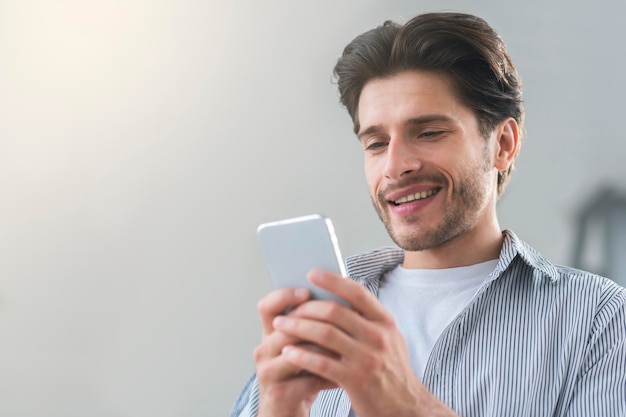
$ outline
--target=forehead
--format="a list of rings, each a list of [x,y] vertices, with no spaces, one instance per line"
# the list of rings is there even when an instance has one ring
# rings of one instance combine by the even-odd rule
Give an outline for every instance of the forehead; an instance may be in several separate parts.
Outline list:
[[[473,116],[473,112],[460,100],[455,92],[454,86],[449,76],[441,73],[414,70],[410,70],[388,77],[372,79],[362,89],[359,101],[358,112],[358,117],[360,128],[375,124],[377,125],[397,122],[427,115],[443,115],[453,119],[465,118]]]

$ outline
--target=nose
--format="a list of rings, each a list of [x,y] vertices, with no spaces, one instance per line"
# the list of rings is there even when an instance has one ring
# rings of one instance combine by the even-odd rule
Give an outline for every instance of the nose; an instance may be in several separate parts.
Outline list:
[[[411,144],[401,138],[392,138],[388,143],[387,148],[384,172],[385,177],[392,180],[399,180],[404,176],[421,168],[421,162],[417,154],[414,149],[412,149]]]

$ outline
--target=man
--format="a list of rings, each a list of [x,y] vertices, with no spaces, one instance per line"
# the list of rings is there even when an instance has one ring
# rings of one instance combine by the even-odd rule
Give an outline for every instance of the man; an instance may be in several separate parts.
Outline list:
[[[389,22],[352,40],[334,68],[341,97],[354,123],[355,132],[363,146],[367,184],[376,210],[399,249],[388,248],[347,259],[349,280],[324,271],[312,270],[308,279],[350,302],[350,309],[332,302],[310,300],[306,290],[286,289],[271,292],[258,303],[264,338],[254,352],[257,373],[241,394],[230,415],[267,417],[326,416],[392,417],[413,416],[626,416],[626,291],[608,279],[552,264],[510,232],[499,229],[495,206],[507,182],[520,146],[524,113],[520,80],[501,40],[488,24],[475,16],[451,13],[432,13],[418,16],[402,26]]]

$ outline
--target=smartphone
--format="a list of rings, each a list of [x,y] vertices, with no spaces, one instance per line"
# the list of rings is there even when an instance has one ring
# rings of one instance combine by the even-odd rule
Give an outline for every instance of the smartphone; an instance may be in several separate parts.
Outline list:
[[[313,299],[336,301],[348,307],[348,303],[331,293],[311,284],[306,277],[307,273],[312,269],[319,268],[339,274],[346,277],[347,275],[332,223],[330,219],[320,214],[304,216],[261,224],[257,230],[257,234],[262,254],[266,264],[270,278],[275,288],[307,288],[311,293]]]

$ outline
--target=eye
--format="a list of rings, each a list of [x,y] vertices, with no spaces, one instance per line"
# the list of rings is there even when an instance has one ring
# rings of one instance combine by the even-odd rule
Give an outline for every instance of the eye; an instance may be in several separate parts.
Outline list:
[[[383,140],[370,140],[365,143],[365,150],[368,151],[376,151],[381,149],[387,146],[388,142]]]
[[[419,137],[428,138],[433,138],[438,136],[444,133],[444,131],[436,131],[432,130],[434,131],[425,131],[420,134]]]

